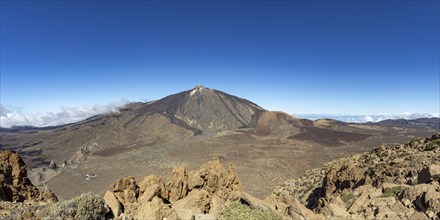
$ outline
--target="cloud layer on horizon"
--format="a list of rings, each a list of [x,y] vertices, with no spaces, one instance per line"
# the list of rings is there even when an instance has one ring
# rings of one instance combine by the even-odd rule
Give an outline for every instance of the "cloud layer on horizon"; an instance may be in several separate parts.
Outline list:
[[[80,121],[98,114],[102,114],[110,112],[118,112],[119,108],[124,106],[129,103],[126,99],[122,99],[118,101],[110,103],[106,105],[83,106],[75,107],[67,107],[63,106],[59,112],[44,112],[31,115],[27,115],[22,113],[22,108],[6,105],[0,104],[0,127],[4,127],[8,128],[12,126],[33,126],[38,127],[53,126],[71,123]]]
[[[406,113],[400,113],[392,114],[384,113],[368,115],[361,115],[339,114],[294,114],[295,117],[304,118],[312,120],[323,118],[327,118],[341,121],[346,122],[362,123],[369,122],[377,122],[389,119],[408,119],[408,120],[420,118],[425,118],[440,117],[440,113],[410,113],[404,112]]]
[[[0,104],[0,127],[4,127],[8,128],[12,126],[33,126],[38,127],[53,126],[77,122],[96,115],[112,112],[118,112],[119,108],[123,107],[130,102],[125,99],[121,99],[121,100],[104,105],[85,106],[73,107],[60,107],[62,111],[56,112],[45,112],[29,115],[22,113],[22,108],[18,107]],[[376,122],[389,119],[412,119],[423,118],[440,117],[440,113],[405,113],[389,114],[385,113],[369,115],[339,114],[294,114],[295,117],[304,118],[312,120],[323,118],[327,118],[347,122],[361,123],[370,122]]]

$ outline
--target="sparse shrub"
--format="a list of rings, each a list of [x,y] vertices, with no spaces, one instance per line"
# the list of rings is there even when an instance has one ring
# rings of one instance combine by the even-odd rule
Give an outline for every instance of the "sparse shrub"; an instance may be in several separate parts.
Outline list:
[[[374,160],[374,158],[372,157],[368,157],[365,161],[365,163],[370,164],[372,164]]]
[[[101,219],[104,215],[106,211],[105,205],[101,197],[95,194],[91,193],[86,193],[81,195],[70,200],[65,201],[58,203],[52,204],[49,208],[49,213],[51,217],[71,218],[78,219]]]
[[[340,197],[343,202],[346,202],[350,200],[354,197],[352,193],[347,193],[345,192],[341,194]]]
[[[402,191],[402,187],[398,186],[398,187],[385,188],[383,192],[383,197],[389,197],[393,196],[397,198],[399,194]]]
[[[396,159],[397,157],[397,155],[392,155],[390,156],[389,156],[388,160],[390,161]]]
[[[440,140],[434,140],[436,141],[432,141],[426,145],[425,150],[426,151],[431,151],[439,147],[440,147]]]
[[[222,210],[219,214],[219,220],[282,220],[282,217],[274,212],[270,211],[266,211],[257,209],[253,209],[246,205],[242,204],[239,202],[233,202],[227,207]]]

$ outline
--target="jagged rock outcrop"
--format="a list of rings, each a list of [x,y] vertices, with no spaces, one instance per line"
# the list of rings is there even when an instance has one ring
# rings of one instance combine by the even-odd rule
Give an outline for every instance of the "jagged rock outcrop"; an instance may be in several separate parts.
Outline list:
[[[104,199],[117,218],[121,214],[127,218],[137,218],[146,217],[153,213],[155,217],[162,217],[177,216],[182,219],[186,219],[198,215],[203,215],[209,213],[217,213],[222,206],[229,199],[232,192],[238,191],[242,191],[242,184],[237,177],[234,166],[229,166],[226,170],[221,164],[219,160],[214,160],[201,166],[200,170],[187,172],[183,167],[174,167],[171,179],[166,183],[156,176],[153,175],[145,177],[137,184],[134,177],[120,178],[114,185],[112,191],[106,192]]]
[[[105,193],[104,200],[113,213],[115,218],[136,219],[160,219],[164,218],[175,219],[216,219],[220,212],[232,202],[237,201],[250,207],[263,210],[270,210],[286,218],[296,219],[312,217],[320,217],[307,209],[293,197],[289,195],[284,195],[284,197],[274,196],[263,201],[243,192],[242,182],[238,178],[234,166],[230,165],[225,169],[219,160],[213,160],[201,166],[200,170],[187,172],[183,167],[174,167],[172,176],[168,182],[162,181],[159,177],[152,175],[144,177],[138,184],[133,177],[129,177],[118,179],[111,190]]]
[[[288,182],[274,190],[274,195],[279,195],[283,193],[288,193],[294,196],[314,211],[323,214],[326,218],[343,219],[440,219],[440,190],[439,186],[440,162],[440,132],[429,138],[417,138],[405,144],[393,147],[382,146],[367,153],[356,155],[328,163],[320,168],[307,172],[306,176]]]
[[[46,187],[41,193],[37,187],[32,184],[27,175],[27,168],[23,160],[15,151],[4,150],[0,152],[0,219],[41,219],[47,212],[45,207],[51,204],[58,202],[58,199],[54,193]]]
[[[27,175],[27,168],[24,162],[20,156],[13,151],[6,150],[4,151],[0,151],[0,201],[18,202],[31,201],[36,201],[55,202],[59,200],[57,198],[47,187],[41,194],[37,187],[32,184]]]

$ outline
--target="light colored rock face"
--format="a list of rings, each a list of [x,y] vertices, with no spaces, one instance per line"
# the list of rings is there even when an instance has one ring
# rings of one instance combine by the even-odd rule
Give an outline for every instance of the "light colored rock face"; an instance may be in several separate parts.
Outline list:
[[[138,201],[141,203],[145,202],[149,202],[156,196],[160,195],[161,189],[159,185],[156,184],[149,187],[139,196]]]
[[[275,210],[279,213],[285,218],[290,219],[312,219],[321,220],[325,219],[323,214],[316,214],[312,211],[308,209],[303,205],[295,198],[287,193],[286,192],[276,195],[272,195],[265,199],[265,204],[267,204],[270,209]]]
[[[420,138],[412,140],[406,144],[393,147],[379,147],[368,153],[361,154],[327,163],[321,168],[306,172],[306,176],[290,181],[274,190],[273,195],[279,195],[283,193],[288,193],[299,199],[304,204],[329,218],[374,219],[440,219],[440,189],[439,185],[440,169],[440,132],[429,138]]]
[[[157,197],[154,197],[152,201],[150,202],[141,203],[139,208],[136,213],[134,219],[179,219],[175,211],[171,209],[168,205],[165,205],[161,199]],[[130,216],[127,217],[130,218]]]
[[[147,196],[143,194],[147,194],[151,193],[152,188],[150,187],[154,186],[158,186],[158,190],[157,194],[164,198],[168,197],[167,196],[167,191],[165,187],[165,183],[158,177],[154,175],[150,175],[143,178],[141,182],[139,182],[139,189],[140,193],[143,197],[147,197]],[[149,192],[144,192],[146,191],[151,191]]]
[[[186,197],[180,200],[173,203],[172,207],[176,212],[180,219],[191,219],[194,215],[195,214],[199,214],[208,213],[210,208],[211,200],[209,193],[206,190],[202,189],[201,190],[195,189],[197,190],[192,190]]]
[[[38,188],[33,185],[27,176],[27,168],[24,162],[20,156],[15,152],[5,150],[7,151],[0,151],[0,201],[21,202],[28,201],[32,201],[57,202],[58,200],[54,193],[47,188],[41,193],[39,192]]]
[[[429,166],[429,170],[432,182],[433,181],[439,181],[440,179],[440,165],[438,164],[434,164]]]
[[[104,200],[107,205],[111,210],[114,214],[115,216],[119,216],[122,212],[122,206],[118,199],[115,196],[112,192],[108,191],[106,191],[106,193],[104,195]]]

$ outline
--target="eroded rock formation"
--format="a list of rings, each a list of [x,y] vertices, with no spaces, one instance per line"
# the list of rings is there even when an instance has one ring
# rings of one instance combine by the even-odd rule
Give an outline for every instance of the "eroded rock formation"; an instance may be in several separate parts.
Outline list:
[[[292,196],[288,195],[284,195],[284,197],[274,196],[263,201],[243,192],[242,182],[238,178],[234,166],[230,165],[225,169],[219,160],[214,160],[202,165],[199,170],[187,172],[183,167],[174,167],[172,176],[168,182],[165,182],[158,177],[153,175],[144,177],[138,184],[133,177],[129,177],[118,179],[111,190],[105,193],[104,199],[116,218],[139,219],[145,218],[158,219],[166,218],[175,219],[197,219],[201,218],[210,219],[216,219],[220,211],[233,201],[237,201],[256,209],[271,210],[279,214],[280,216],[296,218],[301,216],[306,217],[314,216],[312,217],[320,216],[307,209]]]
[[[27,168],[24,162],[20,156],[13,151],[0,151],[0,201],[18,202],[31,201],[38,201],[55,202],[59,200],[57,198],[47,187],[41,194],[37,187],[32,184],[27,175]]]

